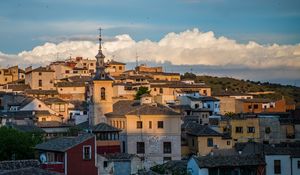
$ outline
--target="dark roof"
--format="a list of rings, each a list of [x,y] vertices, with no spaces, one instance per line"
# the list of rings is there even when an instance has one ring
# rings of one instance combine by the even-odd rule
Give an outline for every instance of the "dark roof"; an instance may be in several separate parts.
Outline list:
[[[29,85],[21,84],[6,84],[8,85],[4,88],[8,89],[12,89],[12,91],[25,91],[26,89],[30,89],[30,86]]]
[[[115,79],[113,77],[106,73],[105,72],[104,77],[101,77],[99,73],[99,75],[96,74],[93,78],[94,81],[112,81]]]
[[[254,98],[252,99],[237,99],[240,101],[250,103],[264,103],[275,102],[270,99],[262,98]]]
[[[256,155],[236,155],[218,156],[214,156],[208,155],[210,156],[196,157],[197,156],[192,157],[197,163],[199,167],[204,168],[226,167],[235,167],[248,166],[252,166],[265,165],[265,161],[264,161],[263,157]]]
[[[170,108],[160,104],[157,104],[157,106],[154,106],[147,104],[140,105],[140,103],[139,101],[127,100],[123,100],[116,102],[113,106],[113,112],[105,114],[108,116],[119,115],[117,116],[132,115],[181,115]]]
[[[0,175],[17,175],[15,174],[20,175],[63,175],[60,173],[55,172],[51,171],[48,171],[40,168],[34,167],[27,167],[29,168],[25,168],[9,170],[1,172],[1,169],[0,171]]]
[[[25,90],[26,95],[27,94],[40,95],[58,95],[58,91],[56,90],[38,90],[32,89],[29,89]]]
[[[219,99],[209,96],[198,97],[194,97],[186,96],[192,101],[221,101]]]
[[[119,129],[105,123],[100,123],[96,125],[92,128],[93,133],[94,132],[118,132],[122,130],[119,130]]]
[[[42,115],[46,115],[44,114],[48,115],[50,114],[49,111],[15,111],[1,112],[0,110],[0,117],[11,118],[18,119],[31,118],[35,118],[35,116]]]
[[[38,122],[37,125],[38,127],[43,128],[60,128],[64,127],[63,128],[67,127],[71,127],[71,125],[69,124],[62,123],[58,121],[40,121],[42,122]]]
[[[88,82],[92,80],[92,77],[90,76],[71,76],[73,77],[68,77],[67,79],[72,82]]]
[[[59,98],[48,98],[43,100],[45,104],[59,103],[67,103],[67,102]]]
[[[85,121],[85,122],[80,123],[76,125],[76,127],[83,130],[88,129],[89,129],[90,125],[89,127],[89,121]]]
[[[85,87],[85,83],[83,82],[58,82],[57,85],[57,87]]]
[[[213,96],[254,96],[251,94],[244,93],[238,92],[222,92],[220,93],[214,93]]]
[[[94,137],[94,135],[89,133],[88,133],[75,137],[62,137],[50,140],[43,143],[39,144],[35,146],[35,149],[39,150],[56,151],[60,152],[64,152],[73,147],[81,143]]]
[[[40,133],[44,133],[45,131],[42,129],[34,125],[18,125],[14,124],[10,123],[12,124],[8,124],[8,126],[13,128],[19,131],[24,132]]]
[[[222,136],[222,134],[214,130],[208,126],[206,125],[202,125],[198,123],[191,122],[187,122],[184,127],[187,132],[189,135],[198,136]]]
[[[122,153],[111,153],[107,154],[102,154],[100,155],[111,161],[118,161],[118,160],[122,161],[126,160],[130,160],[135,157],[139,157],[138,156],[134,154]]]
[[[119,62],[112,60],[108,63],[109,66],[109,64],[122,65],[127,65],[125,63]]]
[[[151,84],[151,87],[162,87],[177,88],[209,88],[209,86],[200,84],[187,84],[182,82],[176,81],[178,82],[170,82],[163,84]]]
[[[47,67],[39,67],[35,69],[33,69],[31,70],[26,72],[26,74],[33,72],[55,72],[55,71]]]

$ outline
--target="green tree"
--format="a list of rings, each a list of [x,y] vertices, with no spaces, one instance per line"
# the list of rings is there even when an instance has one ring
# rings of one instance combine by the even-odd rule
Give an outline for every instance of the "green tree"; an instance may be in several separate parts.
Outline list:
[[[139,88],[136,94],[135,99],[138,100],[142,97],[140,96],[144,94],[149,94],[150,92],[148,89],[148,87],[144,87],[143,86],[139,87]]]
[[[0,128],[0,161],[5,160],[13,160],[13,159],[17,160],[26,159],[30,159],[34,158],[34,146],[39,143],[41,143],[42,139],[41,134],[37,133],[33,134],[34,133],[29,133],[21,132],[15,129],[6,127],[5,126]]]
[[[187,72],[185,73],[181,76],[181,79],[189,79],[196,80],[197,76],[196,75],[192,73]]]

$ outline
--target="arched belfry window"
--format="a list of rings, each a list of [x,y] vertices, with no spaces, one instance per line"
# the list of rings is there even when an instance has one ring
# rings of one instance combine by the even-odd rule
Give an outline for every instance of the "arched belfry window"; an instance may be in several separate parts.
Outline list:
[[[100,91],[101,95],[101,100],[105,100],[105,88],[103,86],[101,89],[101,93]]]

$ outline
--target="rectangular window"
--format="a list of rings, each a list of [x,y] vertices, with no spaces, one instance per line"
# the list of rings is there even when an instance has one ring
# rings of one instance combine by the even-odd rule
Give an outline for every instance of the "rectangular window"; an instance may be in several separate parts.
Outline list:
[[[254,104],[254,109],[258,109],[258,104]]]
[[[172,152],[171,146],[171,142],[164,142],[163,145],[163,152],[166,154],[168,154]]]
[[[137,142],[137,154],[144,154],[145,152],[145,146],[144,142]]]
[[[65,70],[65,73],[68,74],[71,72],[69,70]]]
[[[149,121],[149,129],[152,129],[152,121]]]
[[[39,80],[38,84],[40,88],[41,86],[42,88],[42,80]]]
[[[83,146],[83,160],[91,160],[91,146]]]
[[[42,72],[39,72],[39,76],[43,75],[42,74]]]
[[[250,133],[255,133],[255,127],[247,127],[247,132]]]
[[[64,104],[60,104],[59,107],[59,111],[61,112],[65,112],[65,105]]]
[[[248,105],[248,109],[252,109],[252,105]]]
[[[213,147],[213,138],[207,138],[207,147]]]
[[[164,124],[163,121],[159,121],[157,122],[158,128],[164,128]]]
[[[297,161],[297,166],[299,170],[300,168],[300,161]]]
[[[281,161],[279,160],[274,160],[274,174],[281,174]]]
[[[236,133],[243,133],[243,127],[236,127]]]
[[[108,162],[106,161],[103,162],[103,166],[105,169],[108,165]]]
[[[230,145],[231,143],[231,141],[227,141],[227,145]]]
[[[142,121],[137,121],[136,125],[137,127],[137,129],[142,129],[143,128],[143,124]]]

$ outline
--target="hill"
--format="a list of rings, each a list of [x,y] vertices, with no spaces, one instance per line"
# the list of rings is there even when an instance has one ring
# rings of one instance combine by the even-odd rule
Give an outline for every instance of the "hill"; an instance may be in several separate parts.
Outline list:
[[[196,83],[203,82],[207,85],[211,87],[212,89],[213,94],[215,94],[225,92],[239,92],[243,93],[256,92],[260,92],[273,91],[276,93],[270,94],[256,96],[259,97],[275,99],[279,99],[283,97],[287,100],[288,103],[296,103],[296,105],[300,107],[300,87],[296,87],[296,86],[276,84],[267,82],[262,82],[256,81],[258,82],[247,80],[241,80],[227,77],[223,77],[203,76],[197,76],[193,74],[189,73],[185,73],[182,77],[183,79],[187,78],[192,79],[194,79]]]

